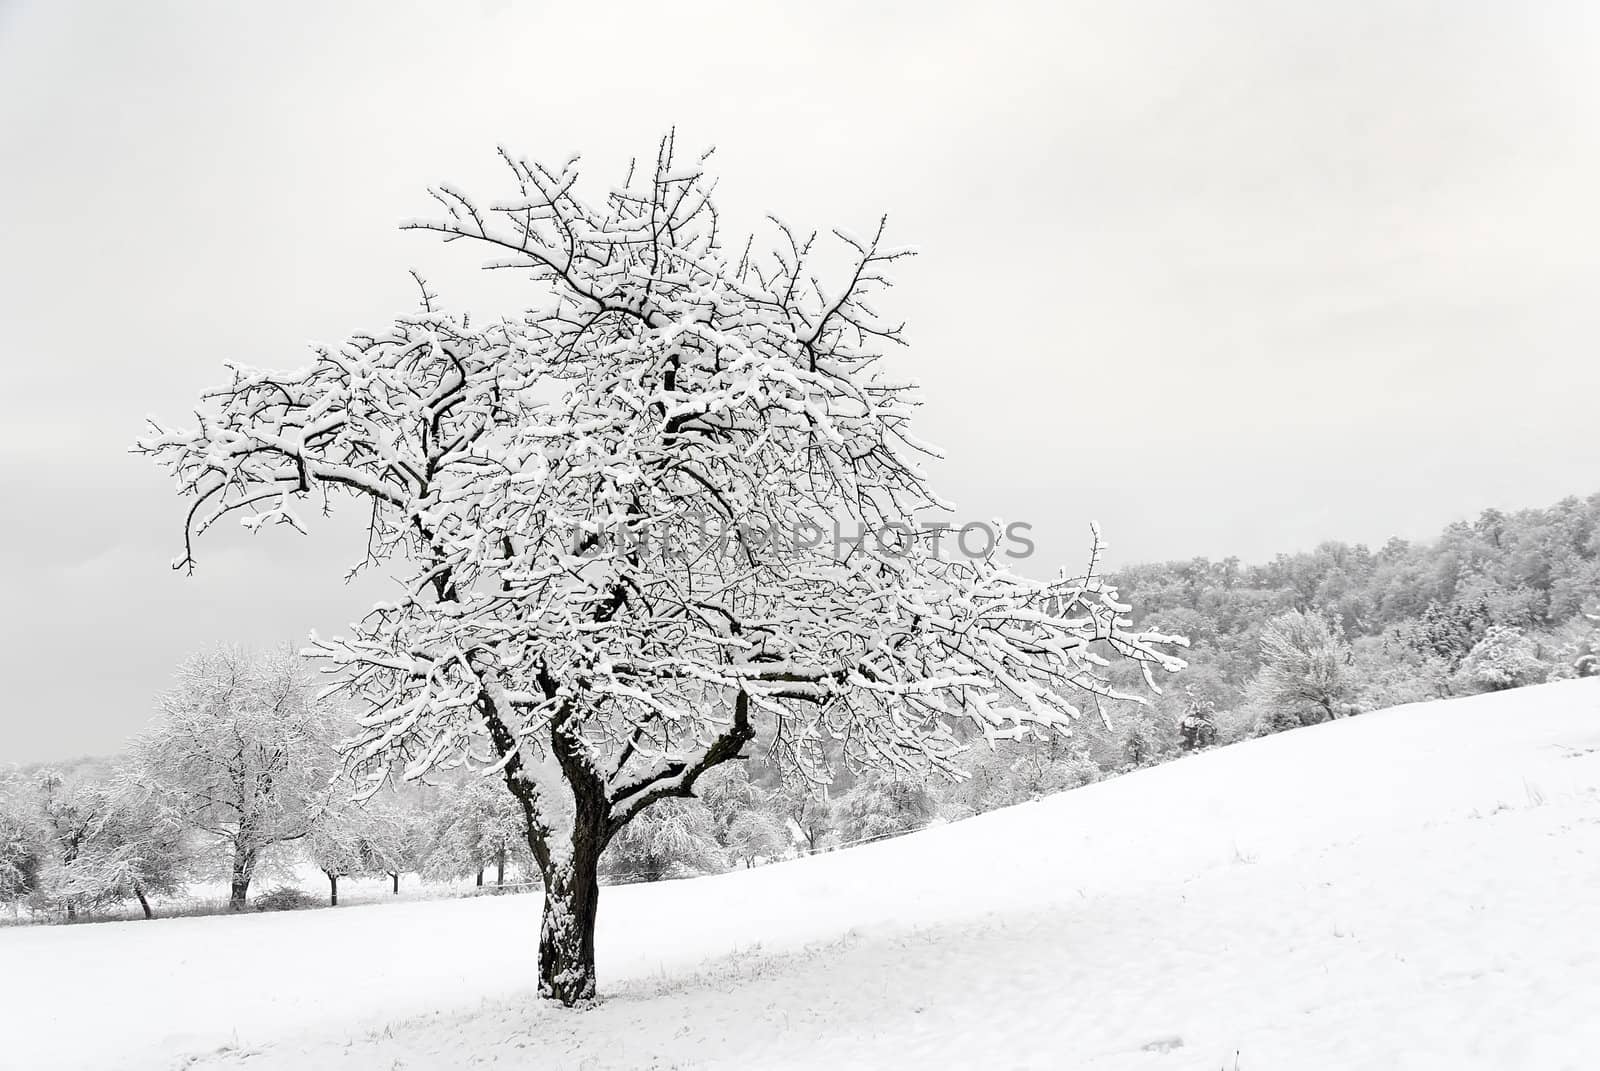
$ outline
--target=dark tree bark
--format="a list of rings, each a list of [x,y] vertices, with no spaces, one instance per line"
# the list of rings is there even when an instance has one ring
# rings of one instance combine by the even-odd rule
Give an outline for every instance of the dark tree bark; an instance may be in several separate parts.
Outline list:
[[[244,910],[247,905],[248,892],[256,862],[255,853],[236,846],[234,856],[230,887],[229,910],[234,911]]]
[[[506,858],[507,854],[505,849],[502,848],[497,854],[495,859],[496,869],[496,885],[503,888],[505,877]]]
[[[144,918],[148,920],[153,918],[153,912],[143,888],[136,883],[133,887],[133,891],[143,911]]]
[[[599,898],[599,861],[607,840],[603,793],[587,806],[580,804],[570,847],[570,863],[551,853],[547,844],[533,845],[537,859],[543,857],[544,898],[539,947],[539,994],[568,1006],[594,997],[596,991],[595,936]]]
[[[492,694],[487,689],[479,696],[479,708],[496,751],[507,759],[501,770],[506,786],[522,806],[531,852],[543,877],[544,897],[539,946],[539,996],[570,1006],[596,996],[595,931],[598,910],[600,858],[611,838],[646,808],[666,798],[692,796],[695,782],[707,769],[740,756],[743,748],[755,735],[748,718],[748,694],[737,694],[733,722],[694,763],[673,763],[635,783],[612,792],[591,761],[592,753],[578,728],[569,722],[574,708],[565,704],[551,719],[550,752],[561,768],[561,792],[570,793],[571,828],[552,827],[552,815],[541,813],[540,792],[525,765],[517,740],[500,717]],[[538,683],[552,701],[559,695],[558,683],[541,673]]]
[[[480,888],[484,886],[484,882],[485,874],[484,869],[480,867],[476,876],[476,886]]]
[[[338,904],[338,874],[330,871],[325,871],[330,884],[330,906],[335,908]]]
[[[400,872],[391,872],[392,884],[392,893],[396,895],[400,892]]]

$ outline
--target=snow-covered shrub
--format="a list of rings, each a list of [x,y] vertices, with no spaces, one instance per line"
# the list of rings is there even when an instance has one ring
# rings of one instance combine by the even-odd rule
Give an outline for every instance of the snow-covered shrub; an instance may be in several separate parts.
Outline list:
[[[1079,787],[1100,779],[1103,773],[1085,750],[1069,746],[1063,741],[1029,741],[1001,751],[1010,751],[1009,772],[1005,805],[1027,802]]]
[[[1543,682],[1549,677],[1551,667],[1541,658],[1537,643],[1519,627],[1496,625],[1490,627],[1462,662],[1456,676],[1473,689],[1485,691],[1504,690]]]
[[[317,898],[297,887],[284,885],[278,886],[267,892],[256,897],[253,902],[254,908],[259,911],[276,911],[299,910],[317,906],[319,902]]]
[[[1583,614],[1581,619],[1573,619],[1567,626],[1569,634],[1564,652],[1568,657],[1573,676],[1584,677],[1600,675],[1600,615]]]

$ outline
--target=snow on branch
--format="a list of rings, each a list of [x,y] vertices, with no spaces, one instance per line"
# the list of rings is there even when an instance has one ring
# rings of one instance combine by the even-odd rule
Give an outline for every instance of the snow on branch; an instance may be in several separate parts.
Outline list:
[[[703,161],[679,168],[670,137],[652,164],[591,199],[573,159],[555,168],[503,153],[512,188],[485,204],[450,186],[431,191],[443,214],[407,225],[481,250],[491,267],[528,276],[525,315],[483,328],[446,313],[425,285],[420,313],[316,353],[309,367],[285,373],[235,367],[186,429],[154,423],[137,448],[165,467],[192,501],[179,566],[195,564],[194,537],[224,518],[297,525],[302,502],[323,510],[353,496],[371,518],[366,559],[408,571],[396,594],[343,637],[316,640],[315,649],[368,706],[351,760],[371,777],[411,776],[470,755],[507,771],[537,828],[560,833],[575,797],[603,799],[615,828],[658,798],[689,794],[705,769],[739,755],[766,718],[801,763],[841,749],[849,762],[957,770],[964,725],[991,739],[1068,730],[1084,696],[1117,696],[1107,671],[1116,660],[1175,670],[1174,637],[1136,631],[1093,560],[1084,578],[1039,583],[1012,575],[993,560],[944,560],[920,539],[892,554],[867,546],[845,556],[796,540],[707,545],[706,517],[792,534],[843,519],[874,531],[943,507],[919,466],[931,451],[912,437],[913,393],[877,368],[885,347],[902,344],[902,325],[874,311],[904,250],[887,245],[885,220],[860,235],[801,236],[779,223],[773,241],[723,242]],[[816,262],[821,243],[834,242],[849,263],[822,282]]]

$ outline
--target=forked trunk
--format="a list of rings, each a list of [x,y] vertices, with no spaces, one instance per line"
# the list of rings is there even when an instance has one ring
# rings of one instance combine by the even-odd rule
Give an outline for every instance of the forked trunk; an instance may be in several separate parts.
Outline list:
[[[567,1006],[593,998],[596,990],[595,957],[595,931],[599,896],[598,863],[605,843],[598,824],[574,833],[570,859],[553,858],[544,875],[544,900],[539,949],[539,993],[544,998],[556,1000]]]
[[[326,872],[330,885],[330,907],[337,907],[338,903],[338,877],[337,873],[331,872]]]

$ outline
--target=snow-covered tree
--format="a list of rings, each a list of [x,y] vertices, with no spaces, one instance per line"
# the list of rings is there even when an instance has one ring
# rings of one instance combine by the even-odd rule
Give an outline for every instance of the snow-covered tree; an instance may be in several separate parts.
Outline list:
[[[15,904],[36,897],[43,889],[43,875],[48,862],[48,852],[43,831],[34,812],[25,805],[16,786],[7,786],[8,790],[0,802],[0,903]]]
[[[74,919],[85,898],[71,880],[71,876],[110,812],[110,797],[99,785],[74,783],[54,769],[43,769],[35,777],[35,788],[40,824],[47,850],[47,870],[43,883],[44,890],[52,903],[64,909],[68,920]]]
[[[391,839],[384,845],[382,855],[385,865],[381,871],[391,879],[391,893],[399,895],[402,873],[423,870],[430,844],[431,834],[427,818],[399,807],[385,809],[389,819],[388,834]]]
[[[347,876],[366,874],[385,874],[397,878],[406,848],[407,827],[403,816],[382,804],[369,800],[364,803],[352,802],[336,792],[303,841],[304,856],[322,871],[329,883],[329,906],[338,906],[339,878]]]
[[[824,847],[826,841],[834,832],[832,804],[821,787],[802,777],[790,776],[774,793],[771,804],[790,831],[798,846],[803,852],[813,853]]]
[[[621,882],[656,881],[718,872],[727,869],[728,860],[718,838],[715,818],[707,807],[698,799],[671,799],[648,811],[622,829],[611,841],[602,859],[602,872]]]
[[[1255,683],[1255,700],[1282,721],[1274,725],[1280,728],[1337,718],[1348,715],[1355,688],[1348,671],[1351,658],[1350,648],[1325,617],[1315,613],[1289,611],[1272,619],[1263,630],[1260,641],[1261,668]]]
[[[176,815],[138,785],[120,781],[108,787],[91,789],[100,802],[88,808],[100,814],[72,861],[60,871],[61,895],[69,900],[101,905],[137,900],[146,919],[154,918],[150,897],[180,892],[190,868],[189,833]]]
[[[925,827],[937,817],[937,805],[922,779],[900,775],[896,771],[875,769],[867,772],[853,788],[838,799],[834,806],[834,821],[843,844],[847,845],[910,832]]]
[[[1216,704],[1207,696],[1197,694],[1192,696],[1185,712],[1178,724],[1180,748],[1187,752],[1194,752],[1216,745],[1218,730]]]
[[[423,864],[424,871],[435,877],[446,878],[476,875],[476,885],[483,886],[486,868],[495,868],[497,886],[503,886],[508,864],[522,866],[527,855],[526,819],[517,801],[500,786],[481,776],[472,777],[443,791],[433,817],[428,845]]]
[[[1059,745],[1053,741],[1001,742],[987,753],[981,753],[969,761],[970,777],[938,791],[940,816],[950,821],[963,819],[998,808],[1037,799],[1089,783],[1099,778],[1100,770],[1084,749]]]
[[[208,835],[223,853],[230,884],[230,908],[244,908],[252,878],[269,849],[307,837],[331,798],[333,779],[339,768],[332,711],[317,699],[315,679],[298,656],[283,652],[252,654],[236,648],[220,647],[191,657],[178,670],[176,686],[161,698],[155,726],[135,740],[130,776],[184,824]]]
[[[1137,768],[1165,761],[1176,752],[1179,738],[1175,718],[1158,708],[1148,707],[1131,711],[1116,724],[1114,737],[1119,760],[1116,769]]]
[[[735,817],[726,830],[723,837],[724,849],[730,857],[748,867],[760,859],[772,859],[783,855],[790,848],[790,839],[781,820],[768,811],[756,809],[744,812]]]
[[[592,996],[599,858],[610,842],[659,802],[692,795],[705,772],[740,755],[767,718],[784,761],[815,768],[836,748],[852,766],[958,771],[960,722],[997,739],[1070,728],[1083,692],[1111,692],[1104,666],[1119,657],[1175,667],[1163,636],[1135,631],[1095,567],[1084,577],[1043,583],[1015,577],[994,556],[972,561],[917,525],[944,508],[918,467],[929,451],[911,435],[912,387],[882,370],[884,350],[902,343],[901,328],[875,308],[899,252],[885,245],[882,223],[862,238],[837,230],[829,243],[776,224],[771,241],[727,243],[701,163],[681,166],[669,136],[646,164],[593,199],[579,187],[575,162],[552,168],[505,154],[511,190],[486,206],[447,186],[434,191],[444,215],[411,225],[478,248],[530,284],[522,313],[497,319],[448,314],[425,288],[419,312],[315,352],[309,364],[287,372],[233,366],[230,382],[207,393],[195,427],[156,426],[140,444],[192,498],[180,567],[194,563],[194,536],[234,514],[254,529],[353,498],[370,527],[364,563],[411,570],[408,580],[349,635],[316,644],[369,707],[352,761],[378,784],[464,759],[497,769],[521,809],[546,892],[539,951],[541,994],[569,1003]],[[838,524],[849,547],[827,537]]]
[[[1504,690],[1544,682],[1550,674],[1551,666],[1540,658],[1537,643],[1519,627],[1493,624],[1472,648],[1460,665],[1458,675],[1479,689],[1490,691]]]
[[[751,780],[748,763],[734,761],[727,763],[708,772],[702,779],[696,793],[713,816],[719,841],[726,846],[728,830],[741,815],[760,809],[765,802],[766,793]]]

